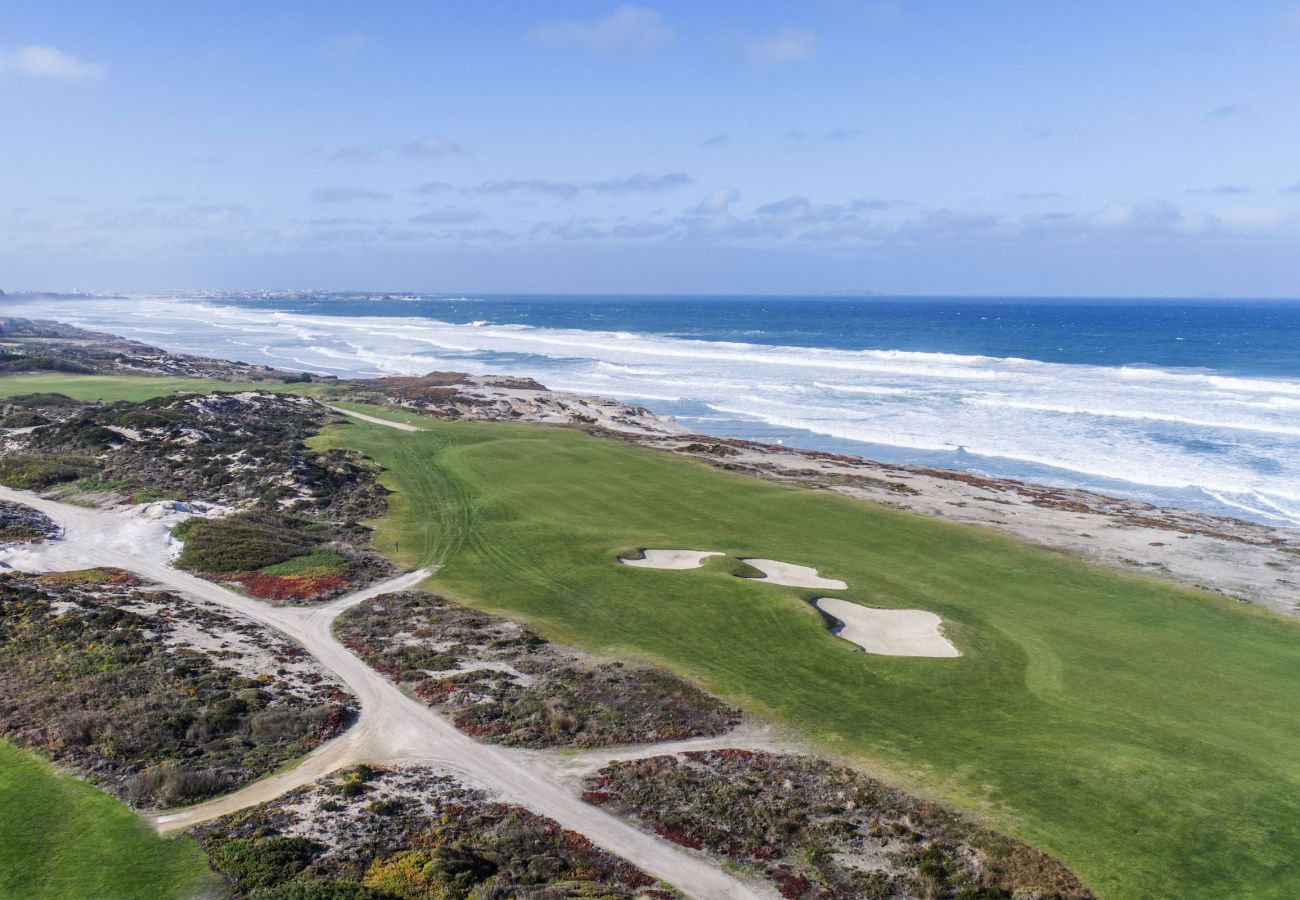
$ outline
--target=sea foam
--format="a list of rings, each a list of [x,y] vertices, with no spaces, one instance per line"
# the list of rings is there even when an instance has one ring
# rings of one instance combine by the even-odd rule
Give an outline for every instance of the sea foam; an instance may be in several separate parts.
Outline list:
[[[714,433],[759,437],[881,456],[1100,489],[1280,523],[1300,524],[1300,379],[1256,378],[1187,369],[1069,364],[1023,358],[882,349],[852,350],[682,338],[625,331],[541,327],[479,319],[464,325],[420,316],[334,315],[274,310],[168,297],[117,299],[43,300],[41,315],[160,343],[169,349],[341,374],[416,374],[435,369],[528,375],[556,388],[596,392],[688,415]]]

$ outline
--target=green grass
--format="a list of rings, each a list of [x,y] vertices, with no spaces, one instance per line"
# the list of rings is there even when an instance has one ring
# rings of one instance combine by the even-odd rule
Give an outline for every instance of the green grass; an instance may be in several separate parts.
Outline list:
[[[136,402],[167,394],[248,390],[262,385],[248,385],[205,379],[194,379],[181,377],[117,376],[83,376],[52,373],[48,374],[9,376],[0,379],[0,395],[7,396],[43,392],[59,393],[76,400],[89,401],[109,401],[124,400]],[[283,389],[290,386],[277,384],[267,389]]]
[[[431,585],[456,599],[530,619],[553,639],[664,662],[750,710],[793,722],[833,749],[897,781],[983,817],[1057,854],[1106,897],[1294,897],[1300,891],[1300,717],[1300,623],[1163,583],[1131,577],[994,536],[826,493],[780,486],[567,430],[506,424],[430,422],[430,430],[413,434],[362,424],[337,425],[317,439],[321,445],[357,448],[385,466],[384,484],[397,491],[375,543],[407,564],[443,563]],[[851,584],[843,596],[870,605],[929,609],[944,617],[947,634],[966,655],[954,661],[870,656],[831,636],[805,600],[817,593],[744,582],[732,560],[712,559],[701,571],[667,572],[621,567],[614,557],[642,546],[708,549],[805,563]]]
[[[189,838],[160,838],[128,807],[87,784],[55,772],[47,763],[31,754],[0,741],[0,897],[27,900],[115,900],[147,900],[188,896],[213,880],[201,851]]]
[[[136,402],[171,394],[179,394],[257,390],[310,396],[325,399],[339,390],[328,383],[317,384],[270,382],[242,383],[208,379],[162,376],[94,376],[51,373],[0,377],[0,397],[45,392],[60,393],[75,400],[88,401],[115,401],[122,400]]]
[[[442,563],[431,586],[464,602],[526,618],[552,639],[663,662],[744,707],[798,725],[826,746],[893,780],[981,816],[1058,855],[1105,897],[1300,897],[1300,623],[1209,595],[1122,574],[970,529],[830,494],[776,485],[569,430],[520,425],[429,421],[429,430],[412,434],[360,423],[330,427],[315,443],[361,450],[385,466],[384,483],[394,491],[388,517],[377,524],[376,545],[406,564]],[[741,581],[733,560],[715,557],[698,571],[668,572],[621,567],[614,557],[643,546],[698,548],[809,564],[851,585],[841,596],[874,606],[927,608],[944,617],[947,635],[966,655],[953,661],[868,656],[828,634],[804,591]]]
[[[263,567],[259,570],[261,574],[281,576],[290,576],[307,574],[314,575],[342,573],[348,571],[348,563],[340,554],[329,548],[321,548],[304,555],[297,556],[276,564]]]

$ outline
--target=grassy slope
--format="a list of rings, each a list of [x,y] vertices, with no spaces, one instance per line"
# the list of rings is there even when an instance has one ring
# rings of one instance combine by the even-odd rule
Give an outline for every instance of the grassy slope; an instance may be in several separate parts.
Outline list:
[[[253,390],[309,396],[324,400],[339,390],[328,383],[313,384],[270,382],[246,383],[194,378],[159,376],[92,376],[52,373],[30,375],[0,376],[0,398],[40,392],[60,393],[77,400],[90,401],[141,401],[164,395],[217,392],[236,392]]]
[[[1058,854],[1106,896],[1296,896],[1300,891],[1300,722],[1294,701],[1300,670],[1300,624],[1166,584],[1129,577],[991,535],[824,493],[778,486],[556,428],[456,422],[413,435],[361,424],[332,428],[321,441],[363,450],[388,468],[387,484],[401,493],[377,540],[408,563],[444,562],[434,585],[467,602],[530,617],[555,639],[661,659],[736,702],[799,724],[835,749],[888,770],[895,778],[986,816]],[[817,613],[799,600],[817,593],[743,582],[730,574],[735,563],[717,558],[695,572],[659,572],[618,566],[613,557],[638,546],[700,548],[807,563],[851,584],[844,596],[870,605],[926,608],[944,616],[947,633],[966,655],[958,660],[906,660],[866,655],[827,634]]]
[[[0,897],[44,900],[92,898],[138,900],[171,898],[188,894],[211,877],[201,850],[189,838],[162,839],[124,805],[87,784],[57,773],[36,756],[0,741],[0,877]]]
[[[175,393],[189,393],[221,390],[230,391],[262,387],[284,390],[286,385],[246,385],[203,379],[176,377],[108,376],[72,376],[64,374],[41,374],[35,375],[7,376],[0,380],[0,396],[10,396],[29,393],[48,392],[60,393],[77,400],[124,400],[136,402],[158,396]]]
[[[660,659],[735,701],[799,724],[832,747],[888,771],[893,777],[986,816],[1059,855],[1106,897],[1289,897],[1300,895],[1300,720],[1294,702],[1300,669],[1300,624],[1195,592],[1128,577],[966,527],[953,526],[824,493],[782,487],[568,431],[505,424],[455,423],[412,435],[362,423],[330,428],[319,443],[360,449],[383,464],[396,495],[375,542],[407,563],[443,562],[435,586],[470,603],[529,617],[550,637]],[[728,559],[713,559],[701,571],[665,572],[620,567],[613,556],[639,546],[691,547],[807,563],[852,585],[844,596],[867,604],[935,610],[965,656],[956,660],[911,660],[869,656],[828,635],[802,591],[734,579]],[[5,378],[0,393],[24,389]]]

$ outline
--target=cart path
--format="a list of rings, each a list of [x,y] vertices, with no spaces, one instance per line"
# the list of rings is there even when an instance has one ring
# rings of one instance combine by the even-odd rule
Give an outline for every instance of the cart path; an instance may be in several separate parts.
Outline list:
[[[73,506],[0,486],[0,498],[38,508],[66,531],[61,543],[75,549],[78,560],[123,569],[181,593],[200,598],[267,625],[297,642],[343,681],[357,697],[361,711],[355,724],[344,734],[320,746],[294,767],[207,803],[149,815],[159,831],[175,831],[274,798],[340,768],[361,762],[383,765],[424,765],[439,768],[551,819],[687,894],[702,900],[778,896],[771,887],[739,879],[693,853],[635,827],[581,800],[574,782],[585,763],[616,758],[611,751],[565,758],[562,754],[515,750],[476,742],[364,663],[333,637],[331,624],[343,610],[384,592],[414,587],[430,575],[427,569],[402,575],[317,608],[273,607],[204,580],[134,550],[124,513]],[[651,747],[626,748],[625,755],[642,756],[685,749],[736,745],[724,738]]]

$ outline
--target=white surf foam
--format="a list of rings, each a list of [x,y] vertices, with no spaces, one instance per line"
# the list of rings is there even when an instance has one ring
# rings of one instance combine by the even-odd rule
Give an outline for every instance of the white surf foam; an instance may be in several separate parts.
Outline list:
[[[942,453],[962,450],[977,457],[1144,485],[1260,519],[1300,523],[1300,379],[1260,378],[1148,367],[1067,365],[1025,359],[908,351],[802,348],[476,321],[462,325],[420,317],[336,316],[280,312],[164,297],[42,301],[41,315],[165,344],[167,348],[222,357],[293,365],[338,374],[415,374],[434,369],[517,373],[549,384],[634,400],[692,404],[693,410],[843,440]]]

